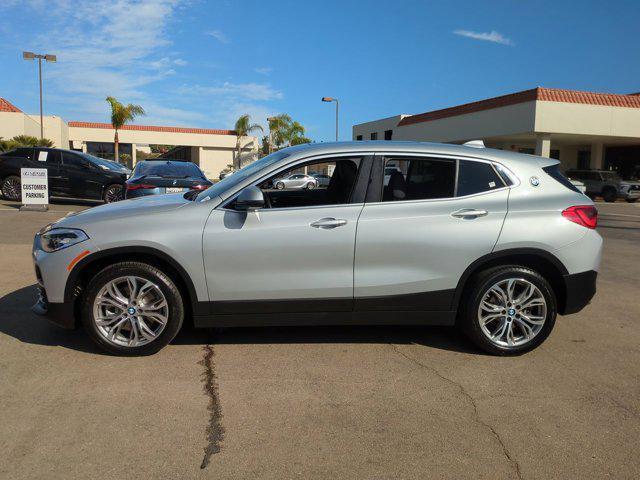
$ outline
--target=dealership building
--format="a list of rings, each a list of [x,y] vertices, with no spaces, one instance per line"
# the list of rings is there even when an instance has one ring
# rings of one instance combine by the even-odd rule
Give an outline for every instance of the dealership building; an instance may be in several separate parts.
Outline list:
[[[482,140],[489,147],[539,155],[559,159],[564,169],[581,168],[616,170],[625,178],[640,176],[640,94],[619,94],[597,93],[537,87],[533,89],[414,115],[403,114],[359,124],[353,126],[353,140],[402,140],[453,143],[462,143],[473,140]]]
[[[237,138],[234,131],[229,130],[139,125],[126,125],[118,131],[119,139],[119,153],[131,155],[131,164],[136,164],[138,152],[148,153],[151,145],[165,145],[172,148],[165,156],[192,161],[198,165],[209,178],[217,178],[220,172],[232,164],[235,155]],[[114,130],[110,124],[104,123],[71,121],[67,122],[56,116],[43,116],[44,137],[52,141],[55,147],[82,151],[104,158],[114,158]],[[29,135],[40,138],[40,115],[28,115],[5,99],[0,98],[0,138],[9,139],[18,135]],[[242,159],[243,163],[255,160],[258,152],[258,138],[251,136],[241,137]]]

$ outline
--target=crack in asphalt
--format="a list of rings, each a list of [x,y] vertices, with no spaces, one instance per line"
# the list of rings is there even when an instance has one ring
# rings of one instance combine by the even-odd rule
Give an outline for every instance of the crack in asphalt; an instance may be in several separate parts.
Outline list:
[[[393,350],[398,354],[418,366],[431,372],[444,381],[454,386],[459,390],[463,397],[465,397],[472,407],[476,422],[489,430],[500,446],[505,457],[512,466],[519,480],[523,479],[519,463],[511,454],[499,434],[492,426],[481,419],[475,399],[467,392],[463,385],[443,375],[436,369],[419,361],[403,352],[395,344],[390,344]],[[412,345],[418,345],[412,342]]]
[[[221,423],[222,414],[218,390],[217,378],[213,361],[214,351],[212,345],[205,345],[203,348],[204,354],[202,359],[198,364],[204,367],[204,371],[201,376],[203,383],[203,389],[208,399],[207,409],[209,413],[209,417],[206,429],[207,444],[204,448],[204,456],[200,468],[205,469],[209,464],[212,455],[220,452],[225,430]]]

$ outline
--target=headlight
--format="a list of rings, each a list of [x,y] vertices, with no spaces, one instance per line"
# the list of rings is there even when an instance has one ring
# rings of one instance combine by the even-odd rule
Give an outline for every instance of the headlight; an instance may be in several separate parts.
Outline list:
[[[88,237],[82,230],[66,228],[54,228],[44,229],[40,234],[40,243],[41,249],[47,252],[51,252],[63,249],[87,240]]]

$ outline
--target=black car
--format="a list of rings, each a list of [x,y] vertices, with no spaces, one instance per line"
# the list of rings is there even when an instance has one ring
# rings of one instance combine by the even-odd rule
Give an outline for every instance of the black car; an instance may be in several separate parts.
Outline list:
[[[128,169],[81,152],[53,148],[29,147],[23,147],[0,154],[0,189],[4,197],[9,200],[21,201],[21,168],[46,168],[48,173],[49,197],[72,198],[94,200],[102,200],[107,203],[122,200],[125,182],[128,175]]]
[[[204,190],[212,185],[197,165],[191,162],[168,160],[148,160],[137,163],[131,176],[126,183],[125,198],[132,198],[149,195],[185,192],[192,190]]]

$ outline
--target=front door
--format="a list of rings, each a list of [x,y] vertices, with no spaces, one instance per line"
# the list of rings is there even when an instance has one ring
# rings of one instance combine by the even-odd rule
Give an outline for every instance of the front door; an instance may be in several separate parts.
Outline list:
[[[103,174],[100,169],[81,156],[71,152],[66,152],[62,151],[62,168],[68,179],[69,185],[68,196],[75,198],[90,199],[102,199],[102,190],[104,186]]]
[[[293,187],[290,196],[286,190],[275,190],[273,178],[259,184],[269,203],[264,209],[248,212],[236,211],[232,202],[213,211],[206,224],[203,239],[205,269],[210,298],[213,302],[213,313],[253,313],[339,311],[351,311],[353,301],[353,264],[357,219],[363,207],[362,199],[352,197],[361,161],[351,158],[333,161],[338,165],[327,188],[310,190],[308,198],[300,197],[300,190]]]
[[[419,157],[393,157],[387,159],[387,164],[394,163],[396,169],[382,187],[379,197],[366,203],[358,223],[354,272],[354,284],[355,306],[357,310],[449,310],[457,283],[465,269],[476,259],[491,252],[498,239],[507,211],[508,189],[490,163],[478,161]],[[378,177],[382,185],[383,174]]]

